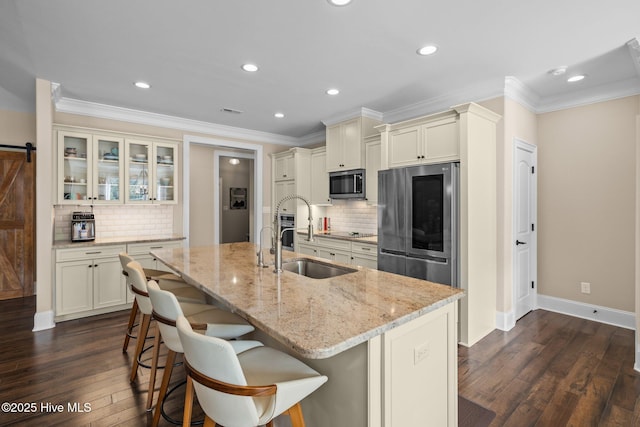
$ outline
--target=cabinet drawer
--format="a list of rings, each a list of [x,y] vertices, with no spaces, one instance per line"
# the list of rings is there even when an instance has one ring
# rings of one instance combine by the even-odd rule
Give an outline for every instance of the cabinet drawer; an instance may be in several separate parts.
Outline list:
[[[117,256],[122,252],[126,251],[126,245],[115,245],[113,246],[104,246],[86,247],[74,249],[60,249],[56,250],[56,262],[61,262],[75,260],[94,259]]]
[[[182,247],[183,244],[182,241],[157,241],[159,242],[145,243],[133,243],[127,244],[127,250],[128,254],[133,255],[148,255],[151,251],[156,250]]]
[[[351,242],[349,241],[336,239],[317,237],[316,236],[315,241],[318,246],[321,246],[334,249],[349,251],[351,251]]]
[[[352,252],[367,255],[371,255],[369,256],[376,257],[377,255],[377,245],[373,244],[364,243],[356,242],[352,242]]]

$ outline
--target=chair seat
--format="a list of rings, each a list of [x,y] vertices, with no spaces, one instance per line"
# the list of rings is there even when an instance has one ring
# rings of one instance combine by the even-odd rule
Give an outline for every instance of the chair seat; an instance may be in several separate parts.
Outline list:
[[[180,302],[180,304],[183,314],[192,325],[199,324],[207,324],[206,335],[213,336],[224,339],[228,339],[241,336],[254,330],[253,326],[249,324],[241,317],[235,314],[225,310],[221,310],[207,305]]]
[[[260,346],[245,351],[237,355],[248,386],[274,384],[278,386],[277,408],[273,407],[273,400],[261,398],[254,399],[261,423],[267,423],[273,416],[292,406],[301,399],[327,381],[327,377],[322,375],[299,360],[287,354],[269,347]]]
[[[184,303],[190,303],[202,305],[207,303],[206,296],[204,293],[192,286],[183,282],[183,286],[178,284],[181,282],[161,280],[158,284],[161,289],[168,291],[175,295],[179,302]]]
[[[154,280],[158,281],[160,279],[169,280],[184,281],[181,277],[173,273],[163,270],[154,269],[150,268],[143,268],[147,280]]]

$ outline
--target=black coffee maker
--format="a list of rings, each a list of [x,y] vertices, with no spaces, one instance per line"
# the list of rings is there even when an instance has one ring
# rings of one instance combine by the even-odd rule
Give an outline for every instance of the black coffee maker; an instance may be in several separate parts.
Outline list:
[[[71,224],[71,239],[73,242],[82,241],[91,241],[95,240],[95,218],[93,212],[73,212]]]

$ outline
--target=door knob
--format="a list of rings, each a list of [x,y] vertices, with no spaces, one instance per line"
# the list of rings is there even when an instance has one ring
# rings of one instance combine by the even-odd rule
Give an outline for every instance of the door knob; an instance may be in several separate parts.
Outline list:
[[[516,245],[519,245],[526,244],[526,242],[521,242],[523,241],[516,240]]]

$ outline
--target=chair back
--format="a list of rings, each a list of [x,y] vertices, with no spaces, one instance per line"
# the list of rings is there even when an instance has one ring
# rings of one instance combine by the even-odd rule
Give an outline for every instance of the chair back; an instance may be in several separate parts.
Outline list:
[[[184,316],[180,316],[176,322],[179,336],[182,343],[185,359],[192,369],[212,379],[229,384],[247,386],[247,382],[236,354],[230,343],[222,339],[211,336],[202,335],[193,331],[188,321]],[[257,426],[259,422],[258,410],[252,397],[229,394],[214,390],[194,380],[194,388],[203,411],[218,424],[232,426]]]
[[[161,290],[157,283],[153,279],[147,283],[147,288],[153,309],[153,313],[161,332],[162,339],[167,347],[171,350],[177,353],[183,353],[183,348],[176,327],[176,321],[183,313],[179,303],[175,295],[167,291]]]
[[[152,305],[148,295],[147,284],[147,280],[142,266],[136,261],[131,261],[126,265],[125,270],[129,278],[131,289],[134,294],[140,310],[143,314],[148,315],[152,314]]]

